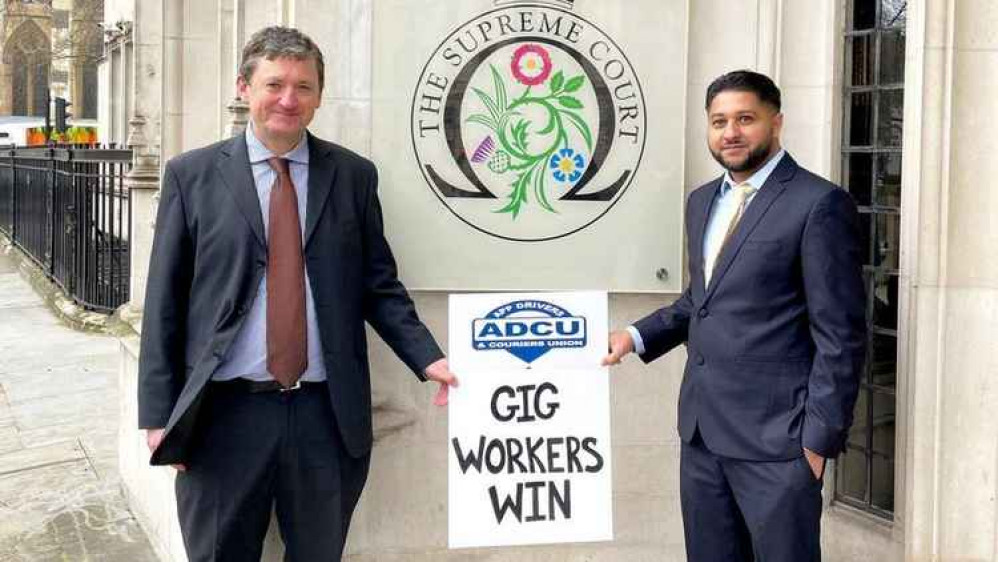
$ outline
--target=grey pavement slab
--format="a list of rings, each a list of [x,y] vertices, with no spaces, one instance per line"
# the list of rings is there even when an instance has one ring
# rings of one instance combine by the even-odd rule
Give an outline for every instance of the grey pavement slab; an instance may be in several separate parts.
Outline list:
[[[112,415],[117,411],[116,404],[106,404],[108,398],[115,399],[115,396],[109,396],[104,390],[68,393],[65,395],[42,398],[21,403],[11,403],[10,408],[20,429],[29,430],[59,425],[76,424],[80,430],[80,434],[85,434],[88,426],[80,427],[80,421],[97,416]]]
[[[37,295],[29,285],[23,281],[17,272],[8,272],[4,273],[0,273],[0,287],[4,287],[4,294],[2,300],[0,300],[0,310],[5,310],[4,315],[6,315],[5,309],[21,307],[36,306],[43,304],[43,299]]]
[[[54,348],[47,353],[43,350],[35,349],[10,350],[6,352],[0,350],[0,354],[7,353],[14,353],[13,357],[5,356],[0,364],[0,375],[25,375],[30,376],[39,370],[38,363],[44,363],[39,372],[46,373],[54,369],[64,366],[74,366],[85,368],[97,365],[107,365],[110,360],[117,361],[117,354],[106,354],[94,355],[94,351],[91,346],[64,342],[54,338],[50,344]]]
[[[82,446],[78,443],[69,441],[44,446],[25,448],[5,454],[3,458],[3,463],[0,467],[0,477],[14,474],[42,467],[83,460],[87,460]]]
[[[61,322],[40,303],[34,306],[0,309],[0,374],[17,374],[30,376],[49,371],[54,367],[78,365],[89,368],[106,367],[117,368],[117,352],[119,345],[116,339],[105,335],[78,332],[71,329]],[[0,303],[5,299],[4,287],[0,283]]]
[[[119,343],[114,337],[97,333],[76,331],[61,322],[18,272],[11,258],[0,252],[0,562],[156,562],[156,556],[129,508],[122,492],[117,466],[118,391]]]
[[[115,365],[107,365],[108,359],[116,361],[117,355],[109,355],[64,365],[54,365],[47,368],[44,374],[45,384],[39,384],[39,375],[35,373],[21,373],[5,374],[4,381],[7,403],[11,406],[46,398],[93,391],[106,391],[118,374]]]

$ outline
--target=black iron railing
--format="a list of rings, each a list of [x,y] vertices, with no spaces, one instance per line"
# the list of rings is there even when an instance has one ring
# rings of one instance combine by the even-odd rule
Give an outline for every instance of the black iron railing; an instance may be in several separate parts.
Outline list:
[[[0,151],[0,230],[75,301],[86,309],[109,313],[129,300],[129,280],[131,208],[129,194],[122,182],[131,165],[131,151],[111,148],[58,147],[7,149]]]

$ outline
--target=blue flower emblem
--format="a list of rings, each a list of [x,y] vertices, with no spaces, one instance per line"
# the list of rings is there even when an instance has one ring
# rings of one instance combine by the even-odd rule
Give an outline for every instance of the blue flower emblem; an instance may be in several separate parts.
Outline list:
[[[581,177],[585,164],[585,159],[582,154],[576,153],[572,148],[563,148],[551,156],[549,164],[553,176],[557,181],[562,182],[574,183]]]

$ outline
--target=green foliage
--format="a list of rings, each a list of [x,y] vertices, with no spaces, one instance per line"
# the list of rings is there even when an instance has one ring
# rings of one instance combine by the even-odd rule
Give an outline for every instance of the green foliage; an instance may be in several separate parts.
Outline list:
[[[551,79],[550,86],[550,90],[552,95],[558,93],[561,89],[564,83],[564,77],[563,72],[559,70]]]
[[[549,80],[547,96],[531,96],[531,88],[526,86],[518,97],[511,101],[504,79],[494,65],[490,65],[493,90],[490,94],[478,88],[471,88],[489,114],[476,113],[466,117],[466,122],[483,126],[492,132],[499,144],[499,150],[509,161],[509,165],[496,166],[490,161],[490,170],[516,173],[506,205],[495,212],[509,213],[515,221],[528,201],[528,192],[532,192],[534,199],[540,207],[550,212],[557,212],[551,204],[546,191],[547,164],[558,149],[568,146],[568,127],[574,128],[583,139],[589,152],[593,151],[593,135],[584,118],[577,112],[585,106],[576,96],[568,95],[580,90],[587,80],[583,74],[566,79],[562,70],[553,73]],[[535,133],[542,136],[555,132],[555,141],[538,153],[530,153],[531,120],[524,117],[519,109],[537,105],[546,111],[549,117],[548,122]]]
[[[570,96],[561,96],[557,98],[559,103],[563,106],[569,109],[583,109],[583,104],[577,98]]]

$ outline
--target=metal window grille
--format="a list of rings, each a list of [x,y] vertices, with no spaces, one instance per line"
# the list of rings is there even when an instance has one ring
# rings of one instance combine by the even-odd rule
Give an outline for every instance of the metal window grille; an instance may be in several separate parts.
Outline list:
[[[855,421],[848,438],[846,452],[837,462],[835,500],[888,519],[893,519],[894,505],[896,403],[900,218],[905,27],[907,2],[903,0],[848,0],[846,7],[843,141],[841,146],[843,183],[859,204],[864,247],[864,275],[867,295],[868,357],[855,410]]]

